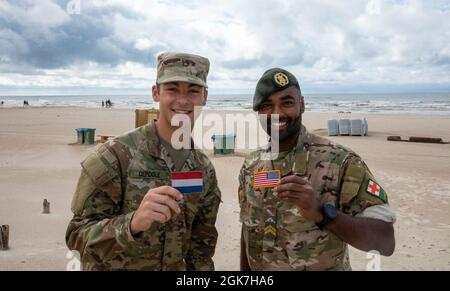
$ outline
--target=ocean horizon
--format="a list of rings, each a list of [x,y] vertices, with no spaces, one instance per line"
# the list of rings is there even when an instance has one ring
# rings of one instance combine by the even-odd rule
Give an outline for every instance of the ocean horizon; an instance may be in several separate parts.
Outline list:
[[[305,94],[306,110],[310,112],[337,112],[341,111],[345,112],[366,113],[409,113],[443,115],[450,114],[450,93],[374,93],[370,94],[364,93],[322,93],[320,94]],[[110,100],[113,104],[113,108],[129,109],[146,108],[158,108],[158,104],[153,101],[151,95],[129,95],[46,95],[0,96],[0,100],[5,103],[1,106],[5,108],[24,107],[24,100],[28,101],[29,107],[67,107],[102,108],[102,101]],[[243,110],[252,108],[252,102],[253,98],[251,94],[210,94],[205,109]]]

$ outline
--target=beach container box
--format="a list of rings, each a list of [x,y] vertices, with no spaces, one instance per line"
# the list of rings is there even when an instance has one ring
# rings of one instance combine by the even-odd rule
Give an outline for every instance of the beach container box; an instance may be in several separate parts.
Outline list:
[[[142,126],[148,123],[149,121],[154,120],[158,120],[159,116],[159,109],[155,109],[151,108],[153,109],[136,109],[135,112],[135,128],[141,127]]]
[[[214,145],[214,154],[227,154],[234,153],[235,147],[235,143],[236,135],[234,134],[226,134],[224,135],[213,135],[212,138]]]
[[[339,133],[339,128],[338,121],[335,119],[330,119],[327,121],[328,131],[328,136],[337,136]]]
[[[94,144],[95,142],[95,128],[85,128],[84,131],[84,144]]]
[[[363,135],[366,136],[368,135],[368,122],[365,117],[364,119],[363,117]]]
[[[85,128],[76,128],[75,130],[77,133],[77,143],[79,144],[83,144],[84,142],[84,134]]]
[[[350,120],[348,119],[340,119],[339,122],[339,134],[342,135],[350,135]]]
[[[358,119],[351,119],[350,122],[350,131],[352,136],[364,136],[363,121],[364,120]]]

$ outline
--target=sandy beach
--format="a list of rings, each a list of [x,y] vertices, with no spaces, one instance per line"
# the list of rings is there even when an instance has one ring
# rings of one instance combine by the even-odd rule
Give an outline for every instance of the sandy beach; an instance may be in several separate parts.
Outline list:
[[[64,237],[68,222],[71,218],[70,204],[80,171],[80,162],[98,145],[72,145],[76,140],[75,127],[95,127],[97,134],[117,135],[134,128],[135,117],[134,110],[123,109],[53,108],[0,108],[0,225],[8,224],[10,228],[10,250],[0,252],[0,270],[66,270],[68,249],[65,244]],[[381,270],[450,270],[450,144],[433,144],[392,142],[385,140],[388,135],[438,137],[450,142],[450,116],[441,115],[393,114],[360,114],[306,113],[302,119],[308,130],[326,136],[326,119],[341,117],[354,118],[365,117],[369,123],[369,137],[330,137],[330,139],[346,146],[360,154],[389,195],[390,203],[397,213],[398,219],[395,225],[396,249],[393,256],[381,258]],[[219,239],[214,259],[217,270],[239,270],[239,250],[240,224],[238,218],[239,208],[237,202],[238,173],[243,161],[243,151],[238,151],[236,155],[216,156],[207,151],[216,169],[223,199],[217,222]],[[351,262],[354,270],[365,270],[369,260],[364,253],[351,248]],[[41,214],[43,198],[51,202],[51,213],[47,215]]]

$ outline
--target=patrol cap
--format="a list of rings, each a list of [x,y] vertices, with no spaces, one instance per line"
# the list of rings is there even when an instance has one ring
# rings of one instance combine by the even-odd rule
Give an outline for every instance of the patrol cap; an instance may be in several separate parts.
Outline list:
[[[186,82],[198,85],[203,87],[207,87],[207,76],[209,71],[210,63],[208,59],[201,56],[185,53],[167,52],[159,55],[157,59],[158,63],[157,70],[157,78],[156,83],[160,84],[172,82]]]
[[[254,96],[253,103],[253,110],[258,111],[262,103],[271,95],[275,93],[283,90],[292,86],[295,86],[299,90],[301,95],[300,87],[298,82],[295,76],[291,73],[283,69],[279,68],[273,68],[266,71],[259,80],[257,84]]]

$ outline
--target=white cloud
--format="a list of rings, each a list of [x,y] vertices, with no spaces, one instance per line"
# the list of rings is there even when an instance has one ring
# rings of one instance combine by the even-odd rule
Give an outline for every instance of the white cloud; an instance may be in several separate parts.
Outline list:
[[[57,84],[121,87],[148,88],[148,82],[154,82],[155,58],[161,51],[185,51],[205,55],[211,59],[210,88],[218,90],[237,89],[252,90],[258,78],[268,67],[281,66],[294,72],[306,87],[332,86],[342,84],[358,86],[362,84],[380,85],[389,84],[450,84],[450,7],[446,1],[407,0],[401,1],[394,0],[302,1],[255,0],[251,1],[159,1],[135,0],[126,3],[120,0],[82,0],[81,15],[68,15],[64,10],[67,1],[37,1],[1,2],[0,7],[0,24],[6,26],[0,32],[0,71],[4,71],[0,86],[26,86],[30,84],[46,86]],[[29,45],[38,43],[36,38],[41,39],[42,46],[54,44],[53,53],[69,54],[68,63],[55,59],[52,66],[45,67],[38,59],[45,56],[45,50],[38,50]],[[87,42],[77,54],[58,42],[66,38],[71,42]],[[98,36],[92,40],[88,27],[75,37],[70,26],[82,27],[93,24]],[[32,66],[43,75],[29,75]],[[57,70],[64,70],[64,77],[54,77]],[[17,71],[22,68],[26,77],[18,77]],[[92,42],[91,47],[97,50],[90,53],[88,44]],[[20,61],[13,69],[14,57]]]

